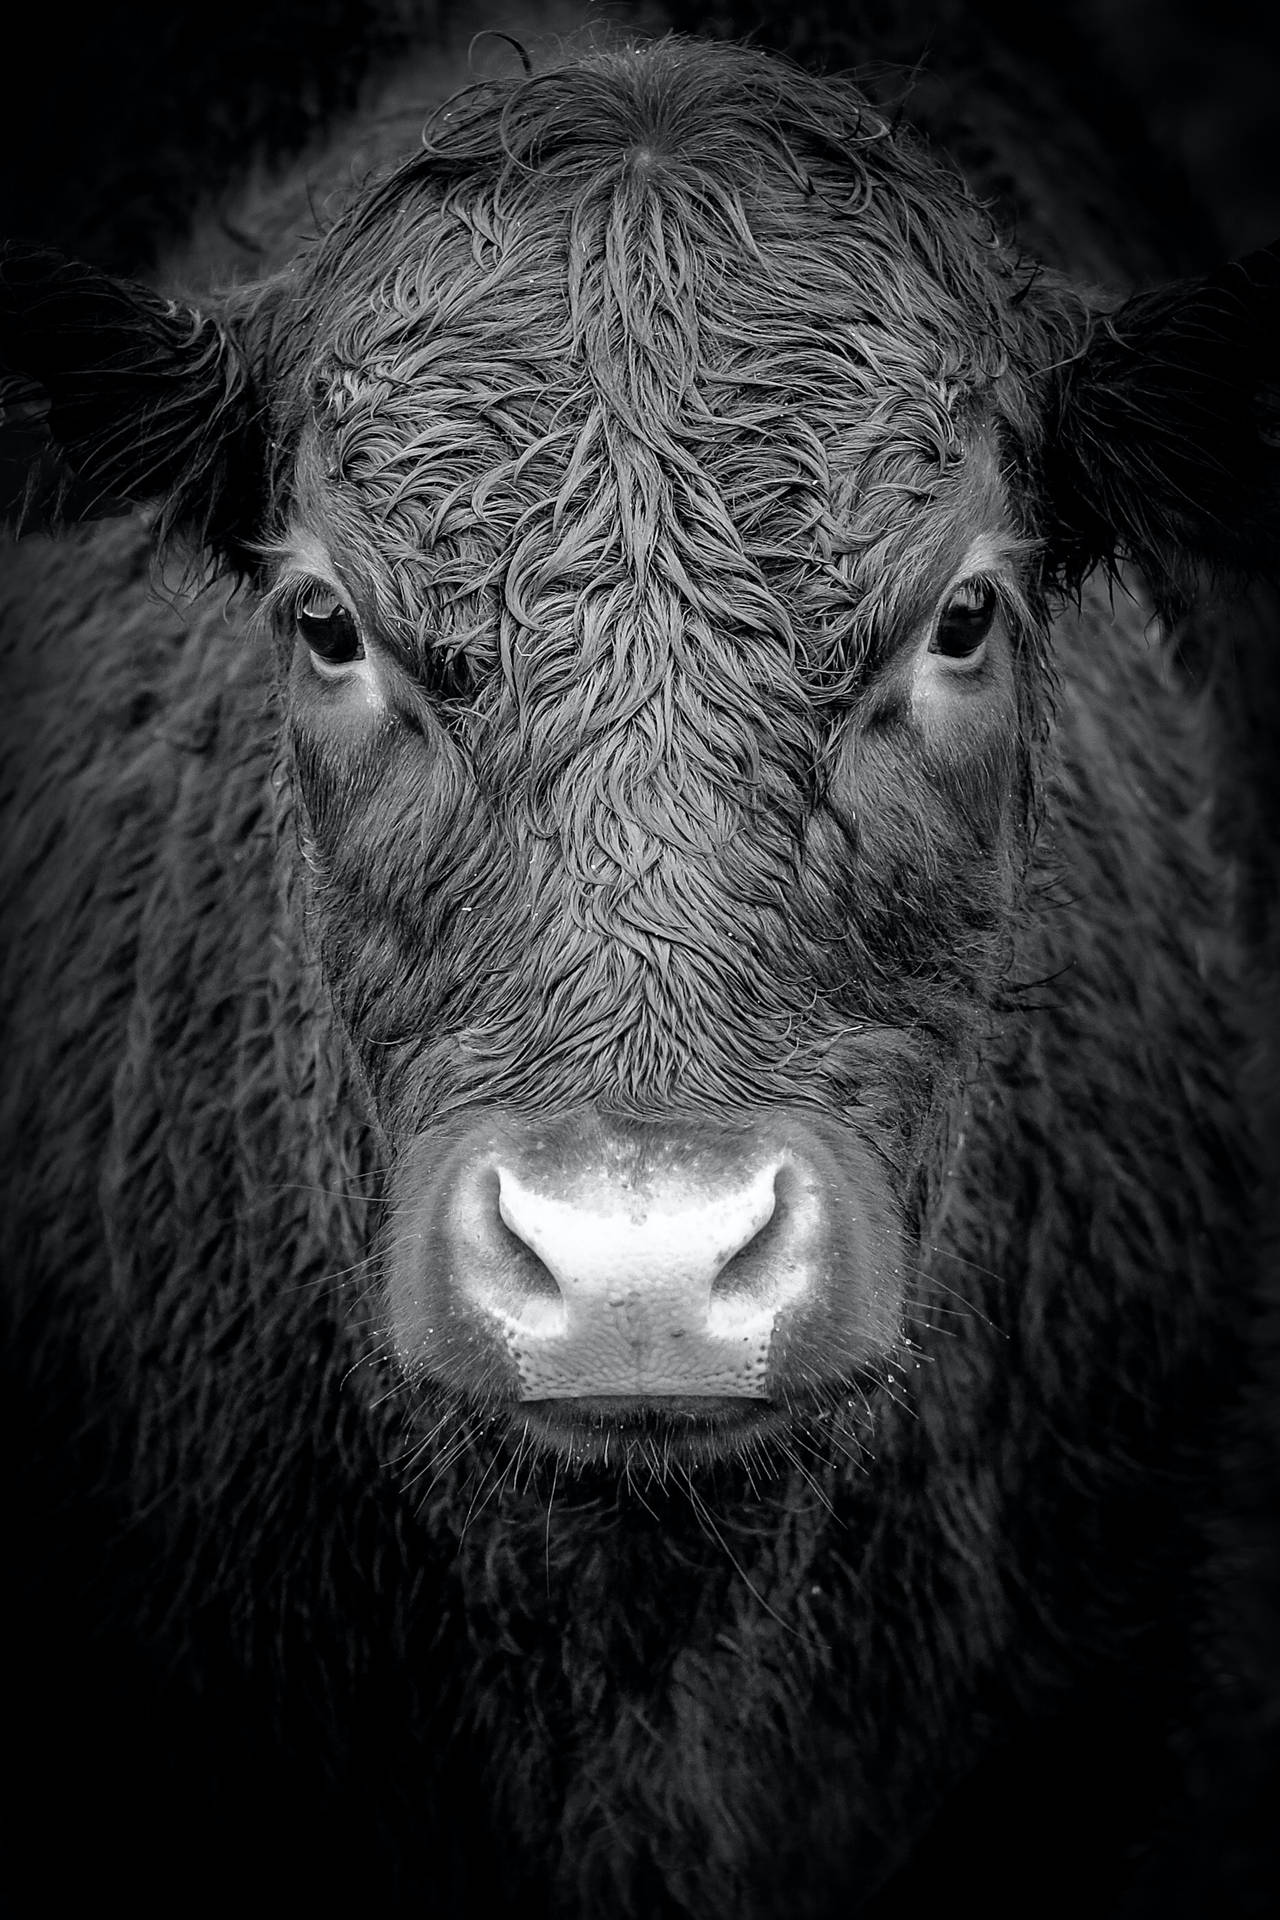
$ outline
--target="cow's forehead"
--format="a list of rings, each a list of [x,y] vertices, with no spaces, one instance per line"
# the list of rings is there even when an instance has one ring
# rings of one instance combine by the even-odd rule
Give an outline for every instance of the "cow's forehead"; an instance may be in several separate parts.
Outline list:
[[[337,423],[362,410],[409,419],[418,393],[534,414],[538,397],[563,408],[577,381],[592,380],[607,390],[620,420],[635,406],[649,417],[682,406],[741,409],[748,386],[761,422],[786,399],[812,410],[819,397],[882,402],[893,393],[934,398],[939,421],[998,378],[1007,364],[1015,268],[981,208],[906,135],[895,136],[851,87],[786,74],[746,57],[653,50],[624,59],[571,66],[510,89],[479,89],[450,106],[428,132],[427,149],[354,204],[303,274],[317,298],[311,389],[323,419]]]
[[[791,504],[845,519],[869,493],[896,488],[900,504],[927,502],[982,438],[999,433],[996,391],[1005,364],[989,329],[946,327],[936,290],[922,284],[914,307],[888,315],[854,262],[829,237],[802,267],[788,258],[766,270],[742,253],[716,253],[664,230],[669,210],[659,193],[650,214],[615,203],[591,248],[563,222],[513,218],[508,233],[480,251],[458,202],[422,220],[422,231],[372,288],[353,288],[332,314],[310,378],[312,430],[332,481],[361,489],[382,518],[417,501],[432,509],[437,535],[456,528],[464,495],[483,493],[490,519],[522,514],[532,500],[556,499],[561,516],[580,517],[606,476],[625,524],[629,514],[708,512],[707,486],[731,519],[759,519],[772,502],[774,533]]]
[[[400,210],[400,218],[337,285],[327,304],[312,382],[323,412],[338,421],[363,404],[393,410],[417,389],[452,388],[461,400],[514,405],[585,375],[612,389],[619,404],[630,391],[663,411],[689,401],[716,411],[752,387],[761,414],[784,399],[811,401],[834,373],[851,398],[932,392],[950,410],[997,378],[1008,361],[1001,330],[984,301],[961,297],[900,245],[897,234],[872,218],[823,217],[791,186],[761,221],[758,208],[738,209],[756,244],[751,251],[722,229],[687,183],[622,162],[618,179],[585,182],[577,204],[565,207],[527,182],[515,206],[500,208],[489,183]],[[980,290],[994,300],[999,280]]]
[[[672,105],[626,69],[555,74],[541,125],[534,86],[518,94],[531,124],[485,100],[458,109],[452,149],[406,165],[330,236],[310,268],[314,353],[306,373],[306,417],[296,502],[300,522],[355,558],[385,600],[411,610],[466,590],[468,627],[483,627],[486,586],[520,606],[580,603],[592,592],[661,589],[715,624],[728,617],[778,624],[798,609],[810,630],[847,619],[851,592],[864,606],[934,590],[935,576],[976,537],[1002,538],[1008,513],[994,451],[1025,397],[1010,376],[1013,264],[956,181],[864,119],[855,95],[805,80],[830,116],[845,115],[846,146],[781,111],[752,118],[706,89]],[[591,112],[571,113],[574,85],[585,86]]]

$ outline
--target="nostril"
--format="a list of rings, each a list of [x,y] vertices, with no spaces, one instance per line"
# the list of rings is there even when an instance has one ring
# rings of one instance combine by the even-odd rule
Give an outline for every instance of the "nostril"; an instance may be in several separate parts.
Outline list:
[[[759,1189],[755,1205],[743,1224],[745,1229],[736,1247],[726,1249],[726,1256],[712,1284],[713,1295],[718,1293],[730,1272],[744,1262],[773,1226],[777,1208],[776,1180]]]
[[[760,1226],[730,1255],[713,1280],[711,1296],[714,1303],[744,1299],[758,1291],[762,1275],[767,1270],[785,1238],[785,1224],[776,1201],[775,1191],[775,1204]]]
[[[561,1301],[562,1291],[552,1267],[544,1256],[546,1249],[539,1231],[537,1207],[529,1204],[531,1198],[513,1177],[499,1169],[494,1173],[495,1231],[513,1261],[530,1296]]]
[[[769,1208],[761,1214],[759,1226],[721,1267],[712,1285],[708,1321],[711,1331],[729,1339],[764,1319],[770,1323],[805,1293],[811,1282],[812,1253],[822,1202],[815,1180],[804,1178],[790,1160],[783,1156],[771,1170]]]
[[[521,1234],[512,1227],[505,1215],[500,1202],[496,1211],[495,1233],[507,1256],[519,1272],[522,1283],[530,1298],[540,1297],[558,1303],[562,1298],[561,1289],[549,1267]]]

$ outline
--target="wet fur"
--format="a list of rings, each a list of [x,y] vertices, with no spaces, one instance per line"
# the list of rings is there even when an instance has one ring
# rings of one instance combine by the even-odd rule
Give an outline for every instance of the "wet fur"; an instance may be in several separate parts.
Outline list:
[[[433,1411],[388,1366],[366,1280],[388,1147],[368,1123],[321,980],[294,849],[298,822],[267,652],[242,603],[215,587],[185,612],[155,606],[144,529],[123,521],[10,555],[2,591],[13,649],[8,861],[25,903],[9,949],[4,997],[21,1036],[4,1102],[27,1169],[23,1217],[6,1214],[6,1264],[32,1287],[18,1302],[44,1525],[97,1484],[102,1522],[63,1548],[86,1599],[56,1601],[125,1663],[120,1714],[89,1715],[83,1801],[106,1775],[126,1700],[156,1746],[137,1778],[168,1834],[140,1861],[104,1825],[98,1843],[147,1903],[190,1847],[218,1885],[250,1871],[260,1894],[428,1902],[451,1914],[828,1916],[871,1894],[916,1847],[947,1792],[990,1751],[998,1773],[941,1873],[1023,1912],[1009,1841],[1072,1836],[1054,1883],[1065,1914],[1132,1880],[1173,1780],[1167,1734],[1186,1712],[1197,1515],[1214,1497],[1214,1423],[1237,1375],[1236,1318],[1251,1264],[1247,1137],[1236,1088],[1238,970],[1224,865],[1212,839],[1212,709],[1190,700],[1145,632],[1150,606],[1093,584],[1052,625],[1056,705],[1040,672],[1025,674],[1026,819],[1044,818],[1008,943],[989,902],[965,976],[968,899],[923,893],[896,938],[933,936],[954,972],[910,1006],[900,990],[857,1014],[912,1029],[923,1087],[902,1105],[922,1241],[901,1352],[869,1418],[860,1396],[799,1423],[784,1446],[695,1477],[655,1445],[621,1486],[611,1471],[568,1476],[444,1398]],[[606,1088],[728,1107],[766,1059],[726,1037],[641,1059],[590,1048],[582,1003],[566,1058],[557,1007],[538,1030],[521,995],[499,1010],[484,1081],[448,1087],[457,1100],[531,1084],[513,1062],[515,1034],[554,1098],[593,1060]],[[475,932],[413,925],[401,937],[449,936],[413,981],[330,950],[331,977],[363,984],[343,1013],[365,1040],[364,1081],[394,1085],[386,1114],[420,1113],[426,1076],[404,1028],[425,991],[455,1025],[482,941],[518,955],[528,922]],[[820,740],[791,661],[731,723],[731,747],[768,715],[770,914],[796,876],[792,826],[814,795]],[[536,810],[579,795],[578,847],[601,828],[563,768],[622,727],[607,674],[570,697],[551,660],[523,686]],[[302,476],[323,499],[324,461],[367,458],[334,356],[281,377],[277,441],[302,445],[304,404],[326,423]],[[984,377],[1007,383],[1008,470],[1047,487],[1016,358],[1068,313],[1083,351],[1087,307],[1064,290]],[[424,595],[378,548],[368,573],[420,660],[435,642],[405,623]],[[453,886],[483,872],[487,850],[457,813],[433,855]],[[643,434],[636,436],[630,567],[646,573]],[[752,962],[740,991],[787,1015],[787,985]],[[725,740],[688,768],[715,819]],[[432,630],[457,636],[492,636],[465,595]],[[840,987],[816,909],[796,945]],[[895,890],[873,861],[857,906],[868,925]],[[87,1427],[66,1440],[66,1373],[83,1373]],[[898,580],[884,550],[903,522],[891,514],[860,543]],[[833,691],[823,649],[801,662],[822,707]],[[245,322],[296,338],[275,295]],[[361,234],[338,231],[329,256],[340,287]],[[407,500],[409,550],[440,502]],[[615,908],[645,881],[619,854]],[[1042,647],[1036,597],[1027,610],[1027,661]],[[358,884],[396,894],[395,875],[366,868]],[[450,817],[445,785],[411,799]],[[329,887],[342,849],[314,845]],[[302,300],[326,299],[324,259]],[[956,271],[979,258],[963,226]]]

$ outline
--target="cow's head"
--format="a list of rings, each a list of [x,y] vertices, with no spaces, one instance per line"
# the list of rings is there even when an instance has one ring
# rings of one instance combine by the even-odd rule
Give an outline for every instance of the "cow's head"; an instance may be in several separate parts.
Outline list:
[[[201,315],[58,259],[12,250],[2,271],[3,351],[45,387],[76,513],[101,500],[158,500],[164,528],[185,533],[253,578],[276,646],[325,975],[393,1162],[385,1268],[389,1319],[403,1367],[582,1455],[622,1426],[664,1422],[714,1451],[807,1407],[856,1397],[898,1350],[913,1231],[945,1145],[946,1118],[1005,967],[1046,709],[1046,605],[1095,563],[1127,553],[1168,599],[1201,563],[1252,564],[1267,473],[1255,406],[1275,265],[1099,307],[1014,256],[959,184],[844,84],[811,79],[754,54],[672,42],[466,93],[434,117],[422,152],[370,189],[290,271]]]

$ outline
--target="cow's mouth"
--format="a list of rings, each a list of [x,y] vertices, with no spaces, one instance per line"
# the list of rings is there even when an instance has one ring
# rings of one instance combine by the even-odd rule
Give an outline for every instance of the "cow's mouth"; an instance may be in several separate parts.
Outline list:
[[[754,1463],[761,1468],[792,1453],[790,1440],[798,1426],[826,1425],[834,1409],[813,1407],[802,1413],[761,1398],[670,1395],[645,1400],[604,1395],[525,1401],[509,1413],[509,1432],[517,1444],[555,1455],[569,1469],[600,1468],[629,1475],[647,1472],[658,1476],[736,1461]],[[870,1408],[867,1394],[857,1394],[858,1409],[864,1415]]]
[[[883,1410],[886,1381],[878,1368],[782,1401],[760,1397],[695,1395],[587,1395],[521,1400],[490,1394],[481,1402],[452,1396],[440,1382],[419,1407],[418,1438],[409,1448],[415,1477],[433,1482],[460,1461],[463,1478],[491,1491],[504,1486],[545,1497],[564,1496],[575,1482],[592,1497],[612,1498],[630,1488],[643,1502],[651,1489],[660,1493],[701,1483],[721,1493],[738,1486],[749,1498],[796,1472],[816,1489],[829,1467],[843,1470],[864,1459]]]
[[[592,1396],[524,1401],[511,1415],[511,1426],[539,1445],[553,1449],[567,1465],[627,1467],[645,1459],[654,1465],[694,1466],[728,1458],[786,1428],[787,1416],[771,1403],[757,1399],[675,1394],[645,1401],[619,1396]]]

